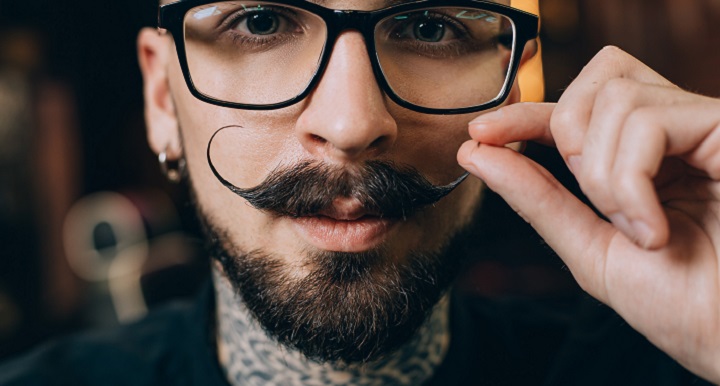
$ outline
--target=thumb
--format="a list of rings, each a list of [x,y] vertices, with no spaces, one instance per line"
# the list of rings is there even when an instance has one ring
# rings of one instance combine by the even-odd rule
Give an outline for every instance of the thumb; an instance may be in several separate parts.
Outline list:
[[[586,205],[573,195],[543,167],[512,149],[480,144],[474,141],[468,141],[461,148],[458,154],[458,163],[471,173],[484,181],[489,188],[498,194],[526,221],[534,228],[545,241],[565,262],[582,288],[603,302],[607,302],[604,275],[605,258],[610,242],[615,231],[611,225],[600,218]]]

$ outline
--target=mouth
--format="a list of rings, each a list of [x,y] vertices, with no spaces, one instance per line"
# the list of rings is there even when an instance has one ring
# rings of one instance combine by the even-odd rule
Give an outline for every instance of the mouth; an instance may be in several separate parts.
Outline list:
[[[295,229],[300,236],[316,248],[327,251],[342,252],[362,252],[375,248],[384,242],[393,228],[399,223],[399,219],[388,218],[382,217],[380,213],[371,212],[364,209],[359,201],[353,198],[336,198],[331,206],[314,215],[295,218],[291,219]]]

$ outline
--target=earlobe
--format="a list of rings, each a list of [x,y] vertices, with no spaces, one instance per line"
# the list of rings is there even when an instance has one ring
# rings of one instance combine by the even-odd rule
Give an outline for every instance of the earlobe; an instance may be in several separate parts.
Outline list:
[[[544,73],[542,59],[541,49],[539,40],[535,39],[528,42],[525,47],[521,59],[521,65],[518,77],[519,88],[518,92],[517,99],[527,102],[542,102],[545,98],[545,90]],[[522,97],[521,99],[519,90],[522,90]]]
[[[527,42],[524,48],[521,59],[520,65],[522,66],[537,55],[539,51],[539,43],[537,39],[534,39]]]
[[[180,141],[179,127],[169,84],[168,69],[171,47],[171,39],[168,35],[164,35],[152,28],[144,28],[139,34],[137,42],[139,63],[143,77],[143,91],[145,103],[145,114],[148,142],[153,151],[157,154],[165,152],[169,159],[179,159],[182,155],[182,149]]]

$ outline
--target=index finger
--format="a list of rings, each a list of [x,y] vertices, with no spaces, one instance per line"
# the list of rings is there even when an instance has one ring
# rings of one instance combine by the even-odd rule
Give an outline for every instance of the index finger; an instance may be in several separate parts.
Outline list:
[[[472,121],[469,125],[470,136],[477,142],[498,146],[519,141],[534,141],[547,145],[556,146],[566,160],[569,156],[582,154],[582,150],[598,92],[613,79],[625,78],[648,84],[672,87],[676,86],[640,61],[616,47],[606,47],[595,56],[566,90],[558,103],[521,103],[503,107],[496,111],[484,114]]]
[[[503,146],[512,142],[527,141],[533,141],[554,147],[554,141],[550,128],[550,120],[556,107],[556,103],[532,103],[528,102],[509,105],[492,112],[486,113],[469,123],[469,132],[472,139],[480,143],[497,146]]]

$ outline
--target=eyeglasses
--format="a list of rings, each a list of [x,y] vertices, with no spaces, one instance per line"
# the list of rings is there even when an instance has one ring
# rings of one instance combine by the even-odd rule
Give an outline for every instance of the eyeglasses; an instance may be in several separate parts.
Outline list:
[[[219,106],[255,110],[268,110],[286,107],[301,101],[311,93],[326,69],[334,44],[342,31],[358,30],[364,37],[377,82],[389,98],[399,105],[418,112],[433,114],[456,114],[474,112],[495,107],[507,98],[515,78],[525,44],[537,36],[538,17],[494,2],[475,0],[431,0],[410,2],[374,11],[333,10],[303,0],[233,1],[184,0],[159,7],[159,25],[173,35],[185,80],[192,94],[199,99]]]

